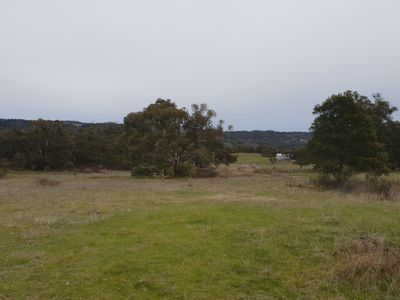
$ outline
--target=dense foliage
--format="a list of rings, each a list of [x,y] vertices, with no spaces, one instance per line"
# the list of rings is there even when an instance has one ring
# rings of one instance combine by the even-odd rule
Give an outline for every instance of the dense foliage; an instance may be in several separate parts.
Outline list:
[[[191,112],[177,108],[175,104],[169,100],[158,99],[155,103],[150,105],[142,111],[127,115],[124,120],[125,128],[124,134],[128,143],[128,151],[130,159],[136,167],[132,170],[134,175],[142,175],[146,169],[153,173],[168,174],[174,176],[192,174],[191,168],[204,168],[214,165],[233,162],[234,158],[225,147],[222,140],[222,126],[214,127],[212,121],[216,116],[215,112],[208,109],[205,104],[199,105],[193,104]]]
[[[308,145],[308,154],[316,169],[323,174],[332,175],[337,182],[344,182],[353,174],[365,172],[375,177],[386,173],[389,168],[395,168],[399,166],[399,123],[392,120],[392,114],[396,109],[378,95],[374,95],[374,102],[356,92],[348,91],[342,94],[334,95],[321,104],[316,106],[313,113],[317,116],[312,125],[313,136]]]
[[[230,163],[235,159],[224,146],[222,138],[222,127],[214,127],[212,121],[216,116],[215,112],[208,109],[205,104],[192,106],[192,112],[177,108],[175,104],[169,100],[160,99],[140,112],[127,114],[122,125],[110,123],[106,124],[87,126],[75,125],[58,121],[37,120],[29,123],[27,127],[4,129],[0,132],[0,159],[15,168],[27,168],[36,170],[86,168],[102,169],[100,168],[134,169],[136,175],[149,175],[155,173],[161,173],[176,176],[187,176],[195,172],[196,168],[205,168],[222,163]]]
[[[116,124],[105,124],[101,126],[94,126],[79,128],[67,126],[64,122],[56,121],[40,120],[30,122],[28,127],[20,129],[9,129],[0,131],[0,156],[2,160],[7,162],[11,167],[20,169],[27,168],[35,170],[43,170],[82,167],[91,167],[97,169],[104,167],[110,168],[120,166],[121,158],[118,154],[123,151],[124,147],[120,147],[123,142],[120,137],[122,133],[122,127]]]

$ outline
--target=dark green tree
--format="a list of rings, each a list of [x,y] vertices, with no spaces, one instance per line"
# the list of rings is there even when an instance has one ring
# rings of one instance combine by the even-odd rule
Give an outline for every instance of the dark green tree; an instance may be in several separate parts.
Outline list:
[[[182,109],[178,109],[175,104],[169,100],[159,99],[153,104],[151,104],[141,112],[133,113],[128,114],[124,119],[125,129],[130,155],[133,165],[150,168],[157,172],[163,173],[172,172],[173,177],[175,175],[177,166],[181,162],[188,144],[183,131],[183,126],[188,117],[187,112]]]
[[[140,112],[128,114],[124,119],[125,133],[131,160],[136,173],[146,175],[153,173],[168,173],[174,176],[190,173],[189,168],[204,168],[216,164],[233,162],[234,158],[223,144],[222,135],[222,126],[214,127],[212,122],[216,115],[214,111],[207,108],[205,104],[198,105],[194,104],[190,113],[184,109],[180,109],[170,100],[159,99]]]
[[[122,130],[122,126],[112,123],[107,123],[100,125],[93,125],[79,129],[74,135],[74,144],[73,155],[76,165],[81,166],[91,166],[100,169],[105,167],[110,168],[120,168],[124,169],[129,167],[129,163],[127,163],[125,158],[126,150],[121,138]]]
[[[31,167],[34,169],[39,169],[62,168],[67,161],[71,160],[72,156],[71,152],[72,144],[71,136],[62,122],[58,121],[49,121],[40,119],[36,121],[33,121],[30,127],[26,131],[26,136],[27,154],[29,158]]]
[[[206,104],[193,104],[191,112],[184,127],[185,127],[186,133],[189,143],[190,161],[197,167],[204,168],[213,164],[217,165],[223,163],[227,164],[235,161],[235,157],[231,155],[231,154],[225,146],[223,142],[223,121],[220,121],[217,127],[214,127],[213,123],[213,119],[217,116],[215,111],[208,108]]]
[[[385,144],[379,139],[379,128],[382,119],[387,119],[389,112],[379,111],[383,114],[377,117],[377,107],[367,97],[359,95],[357,92],[348,91],[342,94],[333,95],[320,105],[315,106],[313,113],[316,117],[311,127],[313,133],[313,137],[308,144],[308,149],[311,159],[317,170],[324,174],[332,175],[338,183],[343,183],[353,174],[365,172],[378,176],[386,172],[388,164],[388,155],[385,149]]]
[[[390,166],[393,169],[399,169],[400,167],[400,122],[396,121],[392,121],[388,123],[388,128],[386,145],[389,156]]]
[[[400,143],[399,139],[400,131],[399,122],[393,121],[392,115],[397,109],[396,107],[392,107],[389,102],[385,101],[380,94],[373,94],[374,101],[371,105],[371,110],[373,114],[376,127],[379,142],[385,145],[385,149],[388,154],[389,158],[389,163],[390,168],[395,169],[400,167]]]
[[[310,159],[308,151],[309,150],[305,147],[303,148],[296,149],[292,151],[292,157],[294,161],[294,163],[300,166],[300,168],[301,168],[306,165],[309,165],[310,163]]]
[[[0,132],[0,158],[7,161],[12,163],[14,166],[14,158],[16,158],[15,166],[18,168],[27,166],[28,151],[29,152],[27,141],[27,135],[23,130],[19,129],[7,129]]]

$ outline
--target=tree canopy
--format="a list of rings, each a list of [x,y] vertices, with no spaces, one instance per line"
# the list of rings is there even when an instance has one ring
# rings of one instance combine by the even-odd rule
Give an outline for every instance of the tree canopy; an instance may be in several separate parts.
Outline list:
[[[216,113],[208,108],[206,104],[197,105],[193,104],[191,112],[183,108],[181,109],[177,108],[176,104],[167,99],[159,99],[153,104],[151,104],[140,112],[128,114],[124,119],[125,131],[125,135],[128,142],[129,155],[135,166],[140,166],[139,170],[143,173],[143,168],[147,168],[149,172],[168,173],[176,177],[184,165],[186,169],[208,167],[213,164],[228,163],[234,160],[233,156],[226,150],[222,140],[222,127],[214,127],[212,119],[216,117]]]
[[[372,101],[356,92],[348,91],[343,93],[332,96],[321,104],[315,106],[313,113],[316,117],[311,127],[313,136],[308,145],[308,151],[315,168],[322,173],[332,175],[338,183],[345,181],[354,173],[366,172],[377,177],[387,172],[390,166],[390,158],[393,154],[390,149],[389,136],[392,132],[391,128],[396,124],[392,119],[392,114],[396,109],[378,95]]]
[[[36,170],[71,168],[92,168],[97,169],[106,168],[129,169],[133,168],[135,174],[149,175],[153,173],[161,173],[173,176],[186,176],[193,175],[197,169],[206,168],[223,163],[233,162],[235,157],[230,154],[222,139],[223,129],[220,122],[217,126],[213,126],[213,120],[216,116],[216,112],[208,108],[206,104],[193,104],[190,111],[184,108],[178,108],[175,103],[170,100],[159,99],[141,111],[130,113],[125,117],[123,125],[114,123],[96,124],[85,126],[81,123],[41,120],[31,121],[27,127],[15,128],[7,128],[0,131],[0,162],[5,161],[14,168],[28,168]]]

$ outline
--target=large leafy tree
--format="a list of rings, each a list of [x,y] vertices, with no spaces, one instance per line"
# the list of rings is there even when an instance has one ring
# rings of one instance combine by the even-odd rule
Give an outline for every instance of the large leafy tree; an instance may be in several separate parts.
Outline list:
[[[212,110],[208,109],[206,104],[199,105],[193,104],[191,114],[184,108],[180,109],[170,100],[158,99],[155,103],[151,104],[142,111],[128,114],[124,119],[125,131],[125,137],[127,141],[131,161],[134,166],[141,166],[149,168],[155,171],[164,173],[168,171],[174,176],[177,175],[178,168],[184,164],[195,167],[207,167],[212,164],[227,163],[233,161],[233,157],[226,149],[222,141],[222,127],[214,127],[212,120],[217,114]]]
[[[388,154],[387,154],[383,136],[385,131],[381,129],[385,124],[385,120],[390,120],[390,116],[393,111],[388,104],[381,99],[372,102],[366,97],[358,94],[357,92],[347,91],[347,92],[332,96],[320,105],[315,106],[314,113],[316,117],[311,127],[313,133],[313,137],[309,143],[308,147],[309,153],[316,169],[325,174],[330,174],[339,182],[346,181],[351,175],[356,173],[365,172],[378,176],[386,172],[388,165]]]
[[[74,162],[79,166],[93,166],[100,169],[104,167],[111,168],[116,168],[114,167],[125,169],[128,165],[125,158],[125,146],[122,141],[121,137],[122,131],[122,126],[112,123],[106,123],[80,128],[74,135],[74,141],[73,154]]]
[[[208,108],[207,104],[193,104],[191,112],[184,126],[188,140],[189,140],[190,162],[197,167],[207,167],[211,164],[218,164],[223,163],[227,164],[235,161],[235,157],[233,157],[223,143],[223,121],[220,121],[216,128],[213,124],[213,119],[217,116],[215,111]]]
[[[310,160],[309,155],[307,148],[303,147],[304,148],[295,149],[292,154],[293,154],[293,158],[294,162],[300,166],[300,168],[303,168],[303,166],[308,165],[310,164]]]
[[[158,172],[165,172],[171,167],[174,174],[178,165],[181,161],[187,147],[187,141],[183,133],[183,126],[188,116],[185,110],[177,108],[175,103],[171,102],[170,100],[158,99],[155,103],[151,104],[141,112],[131,113],[125,117],[124,121],[127,138],[132,161],[134,165],[140,165],[156,167]]]
[[[49,121],[40,119],[33,122],[26,132],[26,149],[30,162],[32,168],[39,169],[60,168],[64,166],[64,164],[72,158],[71,149],[72,142],[71,137],[64,124],[59,121]]]
[[[20,129],[8,129],[0,131],[0,158],[7,161],[12,162],[15,156],[20,157],[22,156],[24,161],[22,165],[18,165],[18,167],[26,167],[27,165],[28,150],[27,143],[27,137],[24,131]]]
[[[393,169],[400,168],[400,123],[393,120],[392,115],[397,109],[396,107],[392,107],[388,102],[384,100],[380,94],[373,94],[374,101],[371,106],[371,110],[373,114],[375,123],[377,129],[377,133],[379,142],[385,144],[385,149],[388,154],[389,158],[389,166]]]

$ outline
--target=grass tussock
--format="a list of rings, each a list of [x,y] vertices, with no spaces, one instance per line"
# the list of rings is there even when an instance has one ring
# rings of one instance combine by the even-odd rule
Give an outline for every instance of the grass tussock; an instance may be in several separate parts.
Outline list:
[[[58,219],[56,216],[42,216],[34,218],[34,222],[37,224],[42,225],[52,225],[56,223],[57,223]]]
[[[400,290],[400,249],[387,241],[381,237],[376,238],[368,235],[364,235],[353,238],[347,238],[339,241],[334,252],[334,257],[338,260],[338,264],[335,270],[340,280],[351,282],[355,282],[363,289],[385,290],[389,294],[399,294]]]
[[[349,194],[364,195],[364,197],[370,199],[372,194],[376,198],[383,200],[400,200],[400,181],[397,179],[383,177],[377,178],[370,178],[362,179],[358,177],[354,177],[344,182],[339,183],[327,176],[317,176],[309,179],[309,184],[320,187],[328,189],[332,189],[344,192]]]
[[[45,178],[40,178],[35,181],[35,183],[36,185],[42,187],[55,187],[60,185],[60,182],[57,180]]]
[[[267,169],[267,168],[259,170],[257,173],[264,174],[273,175],[271,176],[276,176],[296,174],[303,174],[307,173],[309,174],[314,173],[314,170],[310,169],[290,168],[283,168],[279,166],[276,166],[278,167]]]
[[[218,177],[222,177],[225,178],[230,177],[251,176],[256,174],[260,172],[261,171],[261,167],[255,164],[240,164],[242,165],[230,166],[232,167],[225,166],[221,166],[217,169],[217,173]]]
[[[356,179],[351,180],[340,188],[346,192],[358,194],[369,195],[376,195],[382,200],[400,200],[400,185],[398,180],[392,180],[384,178],[380,178],[372,180],[366,180],[364,181]]]

